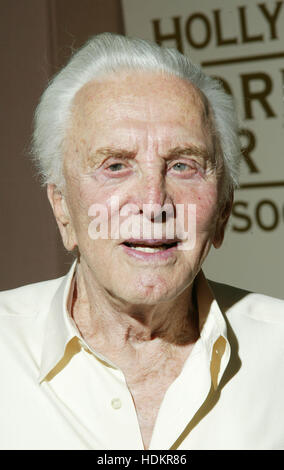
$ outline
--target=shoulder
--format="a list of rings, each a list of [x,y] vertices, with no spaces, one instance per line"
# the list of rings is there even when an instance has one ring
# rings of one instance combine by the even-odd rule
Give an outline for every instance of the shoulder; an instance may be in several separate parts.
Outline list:
[[[228,317],[233,318],[240,315],[254,321],[278,325],[284,327],[284,300],[262,294],[252,292],[225,284],[218,283],[213,281],[209,281],[210,286],[221,309]]]
[[[251,292],[224,284],[210,282],[210,286],[226,323],[227,336],[230,344],[231,352],[231,369],[239,372],[239,379],[244,381],[246,387],[259,392],[255,388],[255,383],[262,383],[261,390],[266,390],[267,394],[274,393],[275,389],[275,383],[279,383],[279,388],[283,389],[284,379],[283,359],[284,349],[284,300],[257,293]]]
[[[36,314],[41,310],[49,306],[54,295],[64,277],[61,277],[56,279],[39,282],[0,292],[0,318],[2,317],[20,315],[21,317],[26,316],[32,316]]]

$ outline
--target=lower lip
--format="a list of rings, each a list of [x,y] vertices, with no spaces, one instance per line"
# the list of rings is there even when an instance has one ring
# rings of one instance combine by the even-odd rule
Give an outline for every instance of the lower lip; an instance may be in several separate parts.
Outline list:
[[[139,260],[150,262],[156,262],[164,260],[168,260],[174,256],[177,251],[177,246],[174,246],[167,249],[166,250],[156,251],[152,253],[140,251],[128,246],[122,244],[121,246],[126,254],[135,258]]]

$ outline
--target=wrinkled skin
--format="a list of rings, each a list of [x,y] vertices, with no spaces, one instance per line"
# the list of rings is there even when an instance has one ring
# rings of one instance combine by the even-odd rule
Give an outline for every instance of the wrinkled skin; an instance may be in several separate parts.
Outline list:
[[[193,282],[212,244],[217,248],[221,245],[231,206],[230,201],[221,204],[222,171],[214,165],[216,144],[213,139],[204,101],[194,87],[180,79],[153,73],[121,73],[106,79],[87,84],[75,97],[71,121],[64,144],[64,172],[66,184],[63,193],[49,184],[48,194],[66,249],[71,250],[77,247],[79,254],[71,312],[79,330],[87,343],[119,367],[123,373],[134,403],[145,450],[149,447],[156,418],[165,393],[179,374],[199,335],[198,315],[193,301],[192,290]],[[119,211],[132,203],[140,215],[147,217],[155,225],[158,215],[147,213],[146,204],[168,205],[174,209],[183,203],[185,230],[190,230],[191,219],[186,216],[189,203],[196,205],[196,242],[192,250],[180,249],[156,254],[142,253],[124,245],[125,239],[91,239],[88,230],[92,218],[87,214],[94,203],[110,206],[110,199],[115,196],[119,198]],[[186,240],[178,246],[184,249]]]
[[[78,92],[74,102],[72,121],[65,140],[64,171],[66,183],[65,200],[65,215],[62,211],[61,199],[50,186],[49,193],[66,249],[79,248],[81,265],[86,278],[103,293],[132,305],[155,305],[176,299],[188,288],[188,292],[212,244],[217,248],[221,244],[228,215],[228,207],[220,208],[218,177],[211,160],[214,148],[203,101],[194,87],[178,78],[149,73],[121,73],[112,77],[87,84]],[[166,260],[145,261],[128,255],[122,247],[121,240],[92,240],[88,235],[88,229],[91,219],[88,215],[88,210],[93,203],[109,204],[111,196],[119,196],[120,208],[131,202],[143,210],[143,204],[169,204],[174,207],[178,204],[185,204],[185,221],[187,221],[187,204],[196,204],[196,243],[193,250],[179,250]],[[186,152],[169,158],[169,152],[178,147],[191,147],[199,149],[202,154]],[[117,152],[122,149],[130,153],[122,158]]]

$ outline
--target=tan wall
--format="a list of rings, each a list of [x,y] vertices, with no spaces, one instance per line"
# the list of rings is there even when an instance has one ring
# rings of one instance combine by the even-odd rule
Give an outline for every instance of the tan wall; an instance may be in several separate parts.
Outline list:
[[[1,100],[0,114],[1,134],[0,183],[0,290],[16,287],[25,284],[56,277],[66,272],[72,259],[64,252],[52,213],[44,191],[40,187],[29,159],[28,153],[34,109],[49,77],[67,60],[72,49],[81,45],[92,35],[104,31],[123,32],[120,0],[0,0],[0,51],[2,64],[0,78]]]

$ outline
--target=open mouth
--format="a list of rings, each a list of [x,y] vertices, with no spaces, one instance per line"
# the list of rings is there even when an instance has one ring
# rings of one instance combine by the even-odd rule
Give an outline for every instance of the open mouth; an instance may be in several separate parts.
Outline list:
[[[134,250],[146,253],[155,253],[168,250],[177,247],[179,241],[177,240],[172,241],[168,240],[164,241],[160,240],[141,240],[137,241],[126,241],[122,244],[125,246],[134,249]]]

